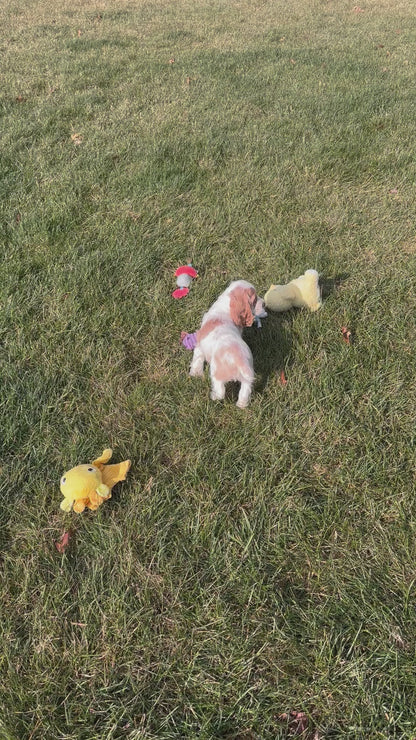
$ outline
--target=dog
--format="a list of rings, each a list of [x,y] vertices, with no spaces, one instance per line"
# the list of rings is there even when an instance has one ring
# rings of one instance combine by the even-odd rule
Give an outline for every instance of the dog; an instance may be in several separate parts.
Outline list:
[[[250,349],[242,338],[243,328],[252,326],[254,319],[266,316],[263,300],[257,296],[254,286],[247,281],[239,280],[231,283],[204,315],[200,328],[196,335],[197,341],[190,368],[190,376],[202,376],[205,362],[210,365],[211,387],[211,400],[224,400],[226,382],[240,381],[240,388],[236,406],[243,409],[248,405],[254,380],[253,357]]]

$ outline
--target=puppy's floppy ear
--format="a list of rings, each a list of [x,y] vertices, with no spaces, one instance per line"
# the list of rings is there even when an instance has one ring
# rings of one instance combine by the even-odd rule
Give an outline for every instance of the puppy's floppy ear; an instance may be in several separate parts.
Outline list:
[[[230,315],[233,323],[240,327],[248,327],[252,325],[254,320],[252,307],[255,305],[257,297],[253,288],[236,287],[230,294]]]

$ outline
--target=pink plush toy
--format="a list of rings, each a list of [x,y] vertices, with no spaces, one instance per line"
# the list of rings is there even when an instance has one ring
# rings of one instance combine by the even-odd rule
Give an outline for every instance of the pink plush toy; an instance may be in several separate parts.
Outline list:
[[[172,294],[175,299],[179,299],[185,296],[189,293],[189,287],[193,279],[197,279],[198,275],[197,271],[190,264],[184,266],[180,266],[175,272],[176,282],[177,286],[178,286]]]

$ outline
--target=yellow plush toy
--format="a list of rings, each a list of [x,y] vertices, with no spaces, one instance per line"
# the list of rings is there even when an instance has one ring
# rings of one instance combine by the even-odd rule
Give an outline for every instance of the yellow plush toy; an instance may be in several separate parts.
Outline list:
[[[94,511],[105,501],[111,497],[111,489],[116,483],[125,479],[131,464],[129,459],[118,464],[106,465],[112,454],[112,449],[105,449],[100,457],[95,460],[90,464],[83,464],[73,468],[64,474],[60,482],[60,489],[64,497],[59,508],[68,513],[71,509],[80,514],[86,507]]]
[[[285,285],[272,285],[264,297],[266,307],[274,311],[286,311],[293,307],[306,307],[313,311],[317,310],[322,306],[321,293],[319,286],[319,275],[317,271],[313,269],[309,269],[304,274]]]

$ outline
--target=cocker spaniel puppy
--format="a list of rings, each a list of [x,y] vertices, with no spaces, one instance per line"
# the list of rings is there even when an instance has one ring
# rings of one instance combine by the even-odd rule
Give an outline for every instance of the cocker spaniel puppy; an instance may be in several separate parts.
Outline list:
[[[239,381],[241,385],[237,402],[238,408],[244,408],[248,405],[254,380],[253,359],[251,351],[242,338],[243,328],[251,326],[256,316],[261,317],[267,315],[264,310],[264,301],[256,295],[255,287],[246,281],[241,280],[232,282],[203,316],[201,327],[197,333],[197,344],[194,350],[190,371],[190,376],[199,376],[203,374],[204,362],[209,363],[211,379],[211,399],[220,401],[225,395],[225,384],[230,381]]]

